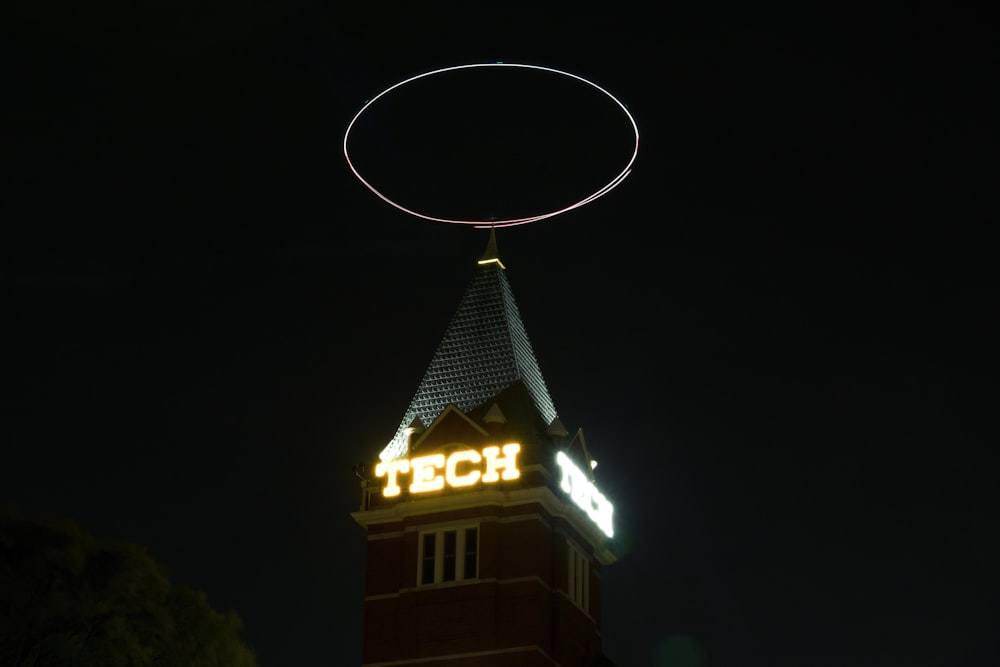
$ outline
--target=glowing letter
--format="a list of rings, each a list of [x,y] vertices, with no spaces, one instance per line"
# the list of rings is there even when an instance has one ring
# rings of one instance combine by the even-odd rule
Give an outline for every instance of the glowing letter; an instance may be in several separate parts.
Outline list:
[[[376,465],[375,472],[376,477],[387,475],[387,483],[383,490],[383,496],[397,496],[400,492],[400,488],[397,483],[396,478],[397,472],[405,473],[409,472],[410,468],[409,460],[403,459],[398,459],[388,462],[380,462]]]
[[[443,454],[436,454],[414,458],[410,460],[413,472],[413,480],[409,489],[410,493],[416,493],[439,490],[444,487],[444,478],[436,473],[436,469],[445,467],[445,459]]]
[[[519,471],[516,464],[516,457],[520,449],[520,444],[508,444],[503,446],[504,457],[499,457],[500,448],[495,446],[487,447],[482,450],[482,454],[486,459],[486,470],[482,476],[482,482],[497,482],[500,478],[496,471],[499,467],[505,469],[502,476],[504,480],[518,479]]]
[[[591,505],[587,512],[602,531],[609,537],[613,537],[613,506],[597,489],[591,482],[591,492],[590,501]]]
[[[470,486],[476,483],[479,479],[481,474],[479,470],[472,470],[464,475],[457,475],[456,468],[459,463],[464,461],[476,464],[480,462],[482,458],[479,453],[473,450],[457,451],[450,455],[447,460],[445,475],[448,485],[455,487]]]
[[[563,472],[563,476],[560,486],[572,499],[608,537],[613,537],[613,507],[584,473],[562,452],[558,452],[556,459]]]

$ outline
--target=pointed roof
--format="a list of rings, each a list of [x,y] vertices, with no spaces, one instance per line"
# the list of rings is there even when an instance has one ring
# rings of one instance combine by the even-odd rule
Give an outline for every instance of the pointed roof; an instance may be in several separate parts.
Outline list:
[[[456,311],[394,436],[380,454],[381,460],[390,460],[407,456],[407,428],[416,420],[429,425],[450,403],[466,412],[490,400],[500,392],[518,381],[523,383],[540,416],[547,425],[558,417],[527,335],[502,263],[497,252],[495,229],[491,227],[489,241]]]
[[[582,427],[578,430],[572,441],[566,446],[565,451],[568,456],[575,461],[580,468],[588,477],[591,481],[595,481],[593,470],[596,465],[587,448]]]

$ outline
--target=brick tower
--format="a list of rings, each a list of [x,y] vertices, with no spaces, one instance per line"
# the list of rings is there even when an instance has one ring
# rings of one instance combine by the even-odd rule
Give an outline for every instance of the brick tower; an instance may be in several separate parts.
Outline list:
[[[399,427],[362,484],[361,508],[351,515],[367,532],[363,651],[364,666],[412,665],[427,667],[612,666],[601,650],[601,568],[614,562],[612,506],[595,485],[592,460],[580,429],[572,438],[559,419],[530,344],[497,250],[495,230],[491,230],[487,247]]]

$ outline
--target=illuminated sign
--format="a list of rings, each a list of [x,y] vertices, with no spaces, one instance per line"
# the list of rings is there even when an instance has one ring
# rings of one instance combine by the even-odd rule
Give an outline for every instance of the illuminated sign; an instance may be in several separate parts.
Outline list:
[[[583,509],[599,528],[609,537],[613,537],[613,527],[612,522],[613,506],[600,492],[586,474],[581,471],[562,451],[557,452],[556,460],[562,471],[561,487],[581,509]]]
[[[412,479],[408,488],[410,493],[423,493],[441,490],[446,486],[457,488],[471,486],[479,482],[494,483],[500,480],[513,480],[520,476],[516,458],[521,446],[513,442],[502,447],[490,446],[484,448],[479,452],[470,449],[456,451],[447,456],[441,453],[407,459],[398,459],[376,464],[375,477],[387,476],[387,481],[382,494],[387,497],[400,495],[399,476],[410,474]],[[482,470],[478,467],[483,462]]]

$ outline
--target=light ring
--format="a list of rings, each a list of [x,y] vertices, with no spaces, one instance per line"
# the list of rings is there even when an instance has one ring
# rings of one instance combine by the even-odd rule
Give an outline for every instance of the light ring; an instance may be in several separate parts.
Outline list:
[[[481,228],[513,226],[543,220],[580,207],[606,194],[622,182],[630,173],[638,153],[639,135],[636,122],[624,104],[607,90],[596,84],[578,75],[552,68],[536,65],[496,62],[498,63],[477,63],[441,68],[414,76],[394,84],[366,102],[350,121],[344,134],[343,149],[348,166],[361,183],[382,200],[405,213],[430,221],[469,225]],[[584,83],[598,90],[609,98],[623,110],[633,129],[635,138],[635,145],[631,156],[624,168],[610,181],[593,193],[578,202],[553,211],[526,217],[490,220],[454,219],[431,216],[408,208],[390,199],[377,189],[360,174],[352,162],[348,150],[348,142],[352,128],[365,111],[386,94],[404,85],[423,78],[447,72],[478,67],[510,67],[539,70],[566,76]]]

